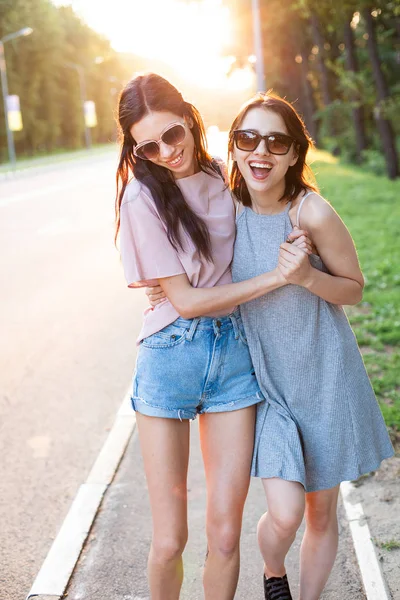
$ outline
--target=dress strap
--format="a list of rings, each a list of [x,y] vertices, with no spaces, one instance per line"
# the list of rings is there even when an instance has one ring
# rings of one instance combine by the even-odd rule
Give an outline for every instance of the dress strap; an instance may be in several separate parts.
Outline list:
[[[311,190],[304,195],[301,201],[297,211],[296,223],[297,227],[300,227],[300,212],[304,202],[307,197],[313,193],[314,193],[313,190]]]
[[[234,200],[235,205],[236,219],[241,215],[244,210],[244,205],[236,200]]]

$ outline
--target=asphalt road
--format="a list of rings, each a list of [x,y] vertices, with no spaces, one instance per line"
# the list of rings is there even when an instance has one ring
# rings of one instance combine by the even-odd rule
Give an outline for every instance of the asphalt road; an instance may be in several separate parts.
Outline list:
[[[85,480],[106,438],[130,381],[135,355],[135,341],[145,303],[143,294],[126,288],[118,253],[113,244],[114,179],[116,156],[112,150],[109,154],[62,164],[45,171],[21,176],[13,180],[0,182],[0,537],[0,600],[21,600],[28,592],[79,487]]]

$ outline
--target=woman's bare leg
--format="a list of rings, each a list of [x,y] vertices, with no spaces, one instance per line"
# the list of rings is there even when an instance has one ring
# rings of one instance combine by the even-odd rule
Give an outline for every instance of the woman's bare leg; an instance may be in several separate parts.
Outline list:
[[[293,542],[304,515],[305,496],[304,487],[300,483],[274,478],[262,480],[266,495],[268,510],[261,518],[258,524],[258,542],[264,561],[264,571],[267,578],[274,577],[282,577],[286,574],[285,563],[285,558],[288,551]]]
[[[300,600],[318,600],[330,575],[337,554],[338,542],[337,503],[339,490],[339,486],[331,489],[306,494],[306,507],[305,512],[306,528],[301,547],[300,562]]]
[[[178,600],[183,578],[182,554],[187,540],[187,475],[189,451],[189,421],[145,416],[137,412],[136,416],[150,500],[153,524],[152,542],[148,562],[148,574],[150,590],[152,600]]]
[[[233,600],[239,576],[240,556],[240,537],[244,504],[247,496],[250,479],[250,472],[254,438],[255,406],[231,412],[203,414],[200,418],[200,426],[201,444],[205,468],[207,488],[207,508],[206,525],[208,544],[208,555],[205,565],[203,582],[206,600]]]

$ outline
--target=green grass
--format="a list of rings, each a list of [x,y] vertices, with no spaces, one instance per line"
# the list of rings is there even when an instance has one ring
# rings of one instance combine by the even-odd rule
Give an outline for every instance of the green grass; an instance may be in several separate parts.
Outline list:
[[[373,538],[373,543],[378,547],[385,550],[390,551],[396,550],[400,549],[400,542],[396,540],[393,539],[386,542],[382,542],[378,540],[375,538]]]
[[[394,438],[400,439],[400,219],[400,180],[391,181],[383,177],[367,173],[359,168],[342,164],[328,154],[321,152],[316,152],[311,166],[315,174],[323,196],[332,204],[348,227],[355,243],[366,283],[362,302],[354,307],[348,307],[346,310],[360,346],[369,375],[383,413],[386,423]]]

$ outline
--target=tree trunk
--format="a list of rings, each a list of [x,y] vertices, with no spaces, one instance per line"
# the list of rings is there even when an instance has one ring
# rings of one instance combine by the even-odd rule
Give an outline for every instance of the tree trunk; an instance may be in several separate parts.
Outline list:
[[[316,107],[315,104],[312,90],[308,78],[308,54],[305,50],[301,50],[301,57],[302,60],[300,64],[302,79],[302,97],[303,101],[302,104],[304,108],[304,119],[309,133],[317,146],[319,142],[318,137],[318,124],[315,118]]]
[[[314,13],[310,16],[312,35],[314,44],[318,46],[319,50],[317,57],[317,63],[320,76],[320,83],[323,102],[325,107],[329,107],[332,103],[332,98],[329,83],[329,73],[324,60],[324,41],[319,26],[318,16]],[[333,113],[329,113],[328,118],[328,130],[330,138],[335,138],[337,134],[337,129],[335,125]],[[339,146],[335,146],[331,152],[335,155],[340,155],[340,150]]]
[[[365,122],[364,111],[362,105],[353,108],[352,110],[355,132],[357,158],[357,162],[362,163],[362,152],[367,148],[367,142],[365,130]],[[358,73],[358,66],[356,53],[354,43],[354,35],[349,21],[346,21],[344,28],[344,39],[346,50],[346,65],[348,70],[354,74]],[[352,93],[352,98],[353,102],[359,102],[360,100],[357,93]]]
[[[365,21],[368,38],[367,43],[370,61],[377,92],[377,102],[374,111],[375,120],[376,120],[386,161],[388,175],[390,179],[394,179],[399,176],[399,169],[398,158],[395,143],[395,137],[391,122],[382,115],[382,105],[389,96],[389,91],[388,86],[381,68],[381,64],[378,49],[373,18],[371,14],[371,7],[363,9],[362,14]]]
[[[319,27],[318,19],[316,14],[311,14],[311,26],[313,39],[314,43],[319,49],[317,56],[317,62],[320,75],[320,82],[323,102],[325,106],[329,106],[332,102],[332,100],[329,85],[329,81],[328,70],[325,64],[323,55],[324,51],[324,41],[321,34]]]

